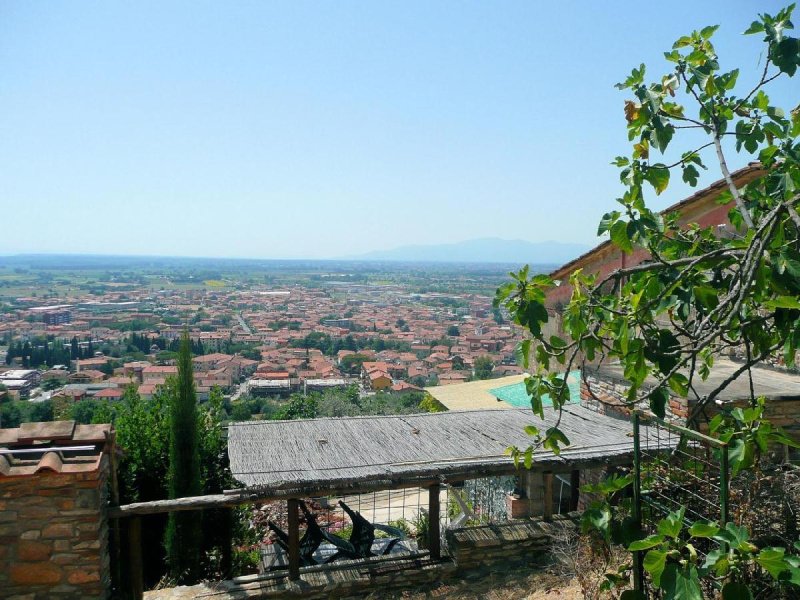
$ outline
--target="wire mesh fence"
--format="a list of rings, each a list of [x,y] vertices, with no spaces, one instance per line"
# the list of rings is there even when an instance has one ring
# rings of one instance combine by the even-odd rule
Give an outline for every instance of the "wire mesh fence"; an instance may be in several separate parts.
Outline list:
[[[634,413],[633,421],[634,447],[634,514],[646,534],[657,533],[659,521],[671,513],[683,510],[685,525],[697,521],[715,522],[723,527],[728,521],[729,488],[730,478],[727,445],[703,434],[653,417],[646,418],[638,413]],[[649,588],[642,569],[642,552],[635,553],[637,588],[645,590]],[[719,545],[711,539],[694,540],[698,554],[704,555]]]
[[[421,486],[329,497],[307,498],[303,502],[309,513],[300,515],[300,532],[301,540],[309,529],[317,527],[326,534],[314,560],[326,562],[335,554],[335,549],[329,548],[331,542],[350,539],[354,531],[354,521],[347,509],[355,512],[375,527],[375,546],[373,553],[379,552],[387,544],[384,540],[392,536],[402,538],[402,543],[392,544],[391,551],[397,553],[412,553],[425,551],[428,547],[431,527],[429,510],[430,494],[428,487]],[[470,480],[441,486],[439,490],[439,525],[441,554],[448,555],[446,532],[449,528],[473,526],[506,521],[507,515],[506,496],[516,488],[516,478],[508,476]],[[262,570],[287,567],[285,552],[280,549],[281,536],[289,530],[287,501],[275,501],[253,506],[252,527],[259,533]]]
[[[684,508],[686,519],[691,521],[700,520],[713,521],[721,524],[727,521],[728,487],[729,477],[727,461],[727,446],[719,441],[694,431],[656,419],[634,419],[634,435],[638,442],[638,451],[636,457],[639,467],[640,507],[643,524],[654,524],[671,512]],[[648,425],[641,428],[640,423]]]

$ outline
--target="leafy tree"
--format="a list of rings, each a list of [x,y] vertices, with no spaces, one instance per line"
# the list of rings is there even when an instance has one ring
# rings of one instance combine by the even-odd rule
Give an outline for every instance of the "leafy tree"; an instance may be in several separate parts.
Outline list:
[[[364,362],[369,360],[368,356],[357,353],[356,354],[346,355],[341,359],[340,364],[342,370],[349,374],[356,374],[360,373]]]
[[[456,325],[450,325],[447,330],[447,335],[452,337],[456,337],[460,335],[460,331],[458,326]]]
[[[178,375],[175,393],[170,396],[169,408],[170,422],[168,488],[168,498],[176,498],[199,495],[202,491],[200,465],[197,405],[193,375],[191,343],[187,330],[183,332],[178,362]],[[168,564],[172,575],[178,582],[195,583],[200,575],[200,563],[198,549],[202,544],[201,517],[196,511],[170,513],[165,540]]]
[[[18,401],[5,401],[0,404],[0,427],[9,428],[18,427],[23,421],[23,409],[22,402]]]
[[[239,401],[232,404],[230,416],[231,420],[236,421],[246,421],[251,419],[253,413],[250,404],[245,401]]]
[[[28,402],[29,408],[28,415],[25,421],[38,422],[48,422],[53,420],[53,403],[49,400],[38,402]]]
[[[41,386],[45,391],[52,391],[59,388],[63,385],[63,381],[56,378],[53,378],[44,380]]]
[[[288,402],[281,407],[272,417],[276,420],[290,420],[306,418],[315,418],[317,415],[319,394],[310,394],[307,396],[300,394],[292,394]]]
[[[577,270],[568,279],[573,294],[562,315],[563,336],[548,336],[542,327],[550,319],[544,305],[547,292],[557,284],[545,275],[532,275],[527,267],[513,274],[513,280],[499,288],[496,300],[531,337],[520,343],[518,355],[525,369],[535,360],[537,372],[526,381],[534,412],[543,417],[542,395],[548,394],[557,412],[570,399],[566,379],[558,375],[585,361],[620,361],[627,384],[625,398],[630,408],[644,401],[657,416],[664,417],[669,395],[694,398],[690,424],[698,424],[705,410],[734,380],[768,357],[779,356],[789,365],[794,365],[800,336],[800,218],[797,211],[800,198],[800,109],[787,113],[771,103],[765,89],[775,79],[794,76],[800,64],[800,39],[790,36],[793,5],[773,15],[761,14],[745,33],[763,38],[763,68],[752,85],[737,89],[739,70],[722,71],[711,39],[717,27],[706,27],[678,39],[665,56],[671,65],[668,72],[647,84],[644,64],[617,86],[634,96],[624,103],[631,154],[615,158],[624,190],[617,200],[621,207],[603,215],[597,234],[607,233],[622,253],[647,252],[649,260],[600,275]],[[698,578],[713,573],[722,583],[723,599],[753,597],[735,564],[755,561],[783,586],[800,583],[800,561],[791,548],[773,549],[772,556],[753,555],[742,531],[714,531],[714,524],[691,524],[688,534],[724,537],[734,555],[721,555],[709,564],[698,565],[681,531],[683,515],[671,515],[659,530],[666,538],[637,543],[637,550],[652,542],[648,572],[664,598],[700,598]],[[681,224],[677,214],[663,215],[647,207],[648,194],[663,194],[676,171],[692,187],[698,183],[699,169],[706,169],[709,152],[727,186],[719,201],[730,203],[729,219],[734,229],[722,236],[715,228]],[[701,396],[694,384],[709,377],[716,355],[740,349],[745,359],[732,375]],[[764,171],[740,190],[736,187],[726,161],[730,143],[737,152],[757,157]],[[745,468],[761,438],[743,434],[743,422],[732,423],[739,450],[731,455],[733,470]],[[526,455],[539,446],[558,452],[570,441],[556,425],[541,433],[532,427],[533,443],[515,456]],[[686,139],[686,145],[675,153],[676,142]],[[654,385],[643,387],[648,375],[656,380]],[[751,410],[759,404],[751,392]]]
[[[494,362],[490,356],[480,356],[475,359],[474,364],[474,375],[476,379],[483,380],[491,378],[494,367]]]
[[[419,408],[424,411],[433,413],[438,412],[444,412],[448,410],[444,405],[430,394],[426,392],[423,398],[419,404]]]
[[[202,411],[198,410],[200,463],[203,492],[207,494],[219,494],[235,485],[228,466],[227,443],[221,427],[224,411],[224,401],[222,391],[217,386],[211,390],[206,410]],[[207,558],[219,553],[220,560],[218,565],[207,565],[205,569],[206,573],[216,571],[219,576],[226,577],[231,575],[232,559],[233,516],[230,509],[224,508],[204,511],[202,517],[204,535],[202,547]]]
[[[94,417],[102,403],[103,402],[90,398],[85,398],[76,402],[70,407],[69,418],[79,423],[85,424],[94,423]]]

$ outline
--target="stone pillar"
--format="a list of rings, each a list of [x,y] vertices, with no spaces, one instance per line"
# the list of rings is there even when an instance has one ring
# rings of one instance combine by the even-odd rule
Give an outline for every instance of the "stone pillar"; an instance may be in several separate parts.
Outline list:
[[[51,474],[18,478],[0,478],[0,586],[10,598],[18,594],[22,598],[106,598],[110,587],[110,571],[108,545],[108,524],[105,512],[107,486],[105,473],[62,475]]]
[[[529,516],[541,516],[544,511],[544,482],[542,472],[536,471],[525,471],[524,475],[521,479],[521,486],[525,492],[526,497],[529,499]]]
[[[111,588],[108,521],[106,514],[108,482],[110,471],[108,456],[100,453],[79,459],[74,454],[54,452],[13,454],[8,450],[19,449],[19,443],[16,448],[4,448],[0,458],[0,597],[23,600],[108,598]],[[0,442],[8,438],[8,429],[0,431]]]

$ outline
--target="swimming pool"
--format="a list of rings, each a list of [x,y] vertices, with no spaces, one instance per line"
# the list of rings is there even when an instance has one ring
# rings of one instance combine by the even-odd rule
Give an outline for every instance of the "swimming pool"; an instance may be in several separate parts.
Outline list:
[[[531,404],[530,397],[527,392],[524,381],[514,384],[488,390],[490,394],[514,407],[525,408],[530,408]],[[568,385],[570,392],[570,402],[580,402],[580,370],[574,370],[569,373],[568,380]],[[542,398],[544,406],[553,406],[549,396],[545,394]]]

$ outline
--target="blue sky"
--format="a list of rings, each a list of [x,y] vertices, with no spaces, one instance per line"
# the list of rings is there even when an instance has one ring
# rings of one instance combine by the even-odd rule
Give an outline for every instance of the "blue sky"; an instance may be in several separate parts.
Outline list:
[[[740,35],[760,9],[774,13],[782,3],[730,0],[723,2],[435,2],[33,2],[0,0],[0,253],[57,252],[280,258],[336,257],[409,244],[443,243],[482,237],[593,243],[598,218],[613,206],[620,189],[611,158],[628,150],[622,108],[625,95],[612,87],[642,61],[658,74],[667,68],[661,56],[676,37],[707,24],[722,24],[716,40],[723,67],[742,67],[741,86],[755,80],[761,48],[758,37]],[[774,88],[772,98],[788,108],[798,102],[798,80],[787,80]],[[651,203],[659,209],[685,196],[688,190],[677,185]],[[732,155],[733,167],[746,164],[748,157]]]

